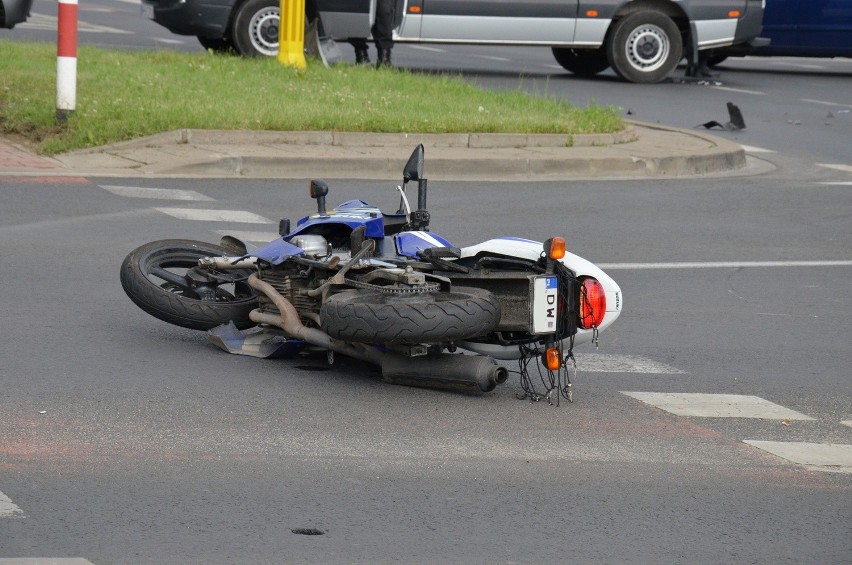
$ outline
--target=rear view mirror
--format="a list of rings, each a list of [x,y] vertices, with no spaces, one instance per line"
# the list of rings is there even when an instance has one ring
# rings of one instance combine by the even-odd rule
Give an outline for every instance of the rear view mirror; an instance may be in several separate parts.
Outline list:
[[[404,183],[414,180],[414,181],[418,181],[423,177],[424,155],[424,148],[423,144],[419,144],[415,149],[411,155],[403,170],[403,177]]]

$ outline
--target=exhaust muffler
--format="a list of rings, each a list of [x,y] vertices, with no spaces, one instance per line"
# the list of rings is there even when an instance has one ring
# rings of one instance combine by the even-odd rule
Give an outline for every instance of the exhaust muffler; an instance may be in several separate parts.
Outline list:
[[[486,356],[475,356],[456,354],[431,355],[419,357],[406,357],[392,354],[388,354],[380,359],[383,381],[393,384],[470,392],[488,392],[508,379],[508,371],[493,359]]]

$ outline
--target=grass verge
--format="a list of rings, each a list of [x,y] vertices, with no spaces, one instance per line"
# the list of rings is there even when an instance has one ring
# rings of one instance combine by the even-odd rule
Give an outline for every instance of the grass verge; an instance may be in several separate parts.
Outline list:
[[[274,59],[251,60],[234,57],[164,51],[132,52],[85,47],[79,48],[76,109],[64,127],[55,125],[56,72],[55,46],[50,44],[18,43],[0,40],[0,131],[22,136],[43,154],[52,154],[125,140],[181,128],[245,130],[455,133],[463,132],[562,133],[569,134],[615,132],[625,127],[617,109],[594,105],[581,109],[562,101],[532,96],[520,90],[499,92],[481,89],[453,76],[437,76],[341,65],[329,69],[313,62],[305,72],[283,67]]]

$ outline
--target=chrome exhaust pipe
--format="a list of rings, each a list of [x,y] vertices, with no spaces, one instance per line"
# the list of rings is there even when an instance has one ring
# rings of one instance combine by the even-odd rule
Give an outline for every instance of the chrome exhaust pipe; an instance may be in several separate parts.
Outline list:
[[[383,353],[373,348],[335,340],[326,333],[318,329],[305,326],[301,321],[295,307],[274,288],[269,284],[259,279],[256,274],[252,274],[247,281],[250,286],[266,295],[278,308],[280,315],[262,312],[258,309],[251,311],[249,315],[250,319],[255,322],[279,327],[292,337],[319,347],[375,364],[380,364]]]

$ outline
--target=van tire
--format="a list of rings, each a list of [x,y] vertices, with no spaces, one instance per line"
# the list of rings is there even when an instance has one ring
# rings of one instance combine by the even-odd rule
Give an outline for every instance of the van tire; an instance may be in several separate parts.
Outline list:
[[[683,42],[681,34],[675,22],[663,13],[652,10],[643,10],[629,14],[615,22],[610,32],[606,45],[607,57],[612,68],[622,79],[635,83],[654,83],[661,82],[674,71],[683,56]]]
[[[276,56],[279,48],[280,2],[276,0],[247,0],[239,8],[233,20],[231,35],[235,47],[239,54],[245,57],[269,57]]]
[[[553,47],[552,50],[554,57],[561,66],[575,75],[583,77],[592,77],[609,68],[610,64],[605,49],[575,49],[569,48]]]

